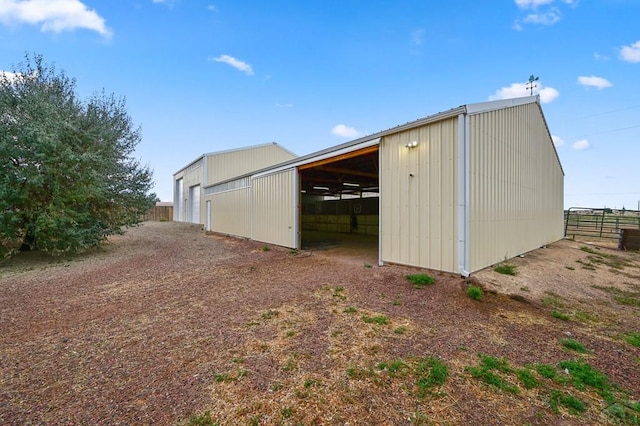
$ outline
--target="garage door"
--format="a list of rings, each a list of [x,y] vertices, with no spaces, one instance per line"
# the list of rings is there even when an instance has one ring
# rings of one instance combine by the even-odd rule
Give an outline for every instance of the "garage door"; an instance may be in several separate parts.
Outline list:
[[[197,185],[189,188],[190,215],[191,214],[190,222],[195,223],[201,223],[200,218],[200,185]]]

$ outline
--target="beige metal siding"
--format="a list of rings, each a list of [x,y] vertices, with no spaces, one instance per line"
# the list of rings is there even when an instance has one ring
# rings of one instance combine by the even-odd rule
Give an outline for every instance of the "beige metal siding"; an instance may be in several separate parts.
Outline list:
[[[559,239],[563,237],[563,173],[539,105],[533,103],[469,116],[469,267],[472,272]]]
[[[383,137],[380,147],[380,179],[381,231],[380,240],[382,261],[404,264],[452,272],[457,272],[456,177],[457,117]],[[409,149],[404,145],[413,141],[419,142],[417,147]]]
[[[298,177],[297,170],[293,168],[285,171],[252,179],[252,239],[282,246],[295,248],[297,243],[295,223],[297,181]]]
[[[215,232],[244,237],[251,238],[251,187],[245,188],[227,191],[205,196],[205,200],[211,200],[211,230]]]
[[[174,181],[176,182],[181,178],[183,179],[182,184],[183,189],[182,194],[183,199],[180,200],[174,199],[174,202],[181,210],[174,213],[176,220],[182,220],[188,222],[192,222],[192,213],[189,208],[192,204],[189,188],[202,183],[203,170],[202,165],[203,161],[201,159],[175,175],[174,176]],[[199,217],[202,218],[202,214],[200,213]],[[175,194],[176,198],[180,194]],[[176,187],[174,191],[178,192]]]
[[[206,156],[207,168],[207,180],[206,185],[213,184],[230,179],[295,158],[294,155],[276,144],[268,144],[259,146],[219,153],[213,153]]]

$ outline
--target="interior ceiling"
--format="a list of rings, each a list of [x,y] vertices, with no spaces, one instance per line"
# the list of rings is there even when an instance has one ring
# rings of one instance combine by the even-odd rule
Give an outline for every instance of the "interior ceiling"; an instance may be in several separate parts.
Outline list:
[[[326,195],[354,194],[358,195],[362,192],[375,193],[379,192],[379,159],[377,146],[372,148],[353,153],[353,155],[345,155],[319,161],[300,167],[302,189],[307,194],[328,196]]]

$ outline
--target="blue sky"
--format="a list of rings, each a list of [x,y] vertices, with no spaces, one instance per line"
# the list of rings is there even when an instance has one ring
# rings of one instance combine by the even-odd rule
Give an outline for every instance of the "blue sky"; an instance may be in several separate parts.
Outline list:
[[[142,127],[143,138],[135,155],[154,169],[156,194],[163,200],[172,200],[172,174],[201,154],[276,141],[300,156],[467,103],[528,95],[525,85],[530,75],[539,76],[534,93],[538,93],[565,172],[565,207],[581,206],[637,209],[640,195],[640,61],[640,0],[500,0],[463,2],[312,0],[301,1],[181,0],[0,0],[0,70],[9,71],[28,54],[36,53],[77,80],[78,91],[85,97],[102,90],[125,97],[131,118]]]

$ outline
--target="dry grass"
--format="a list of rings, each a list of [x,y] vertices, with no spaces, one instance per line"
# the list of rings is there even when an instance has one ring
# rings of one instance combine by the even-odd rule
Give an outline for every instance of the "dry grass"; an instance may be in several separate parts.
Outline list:
[[[466,285],[459,277],[427,271],[436,278],[436,284],[416,290],[404,277],[416,270],[399,266],[363,268],[363,263],[375,264],[363,254],[355,260],[337,258],[332,251],[291,253],[275,246],[264,252],[261,244],[201,233],[197,228],[179,224],[155,222],[114,239],[105,250],[64,262],[20,260],[0,265],[0,424],[188,424],[190,417],[210,411],[211,419],[222,424],[487,424],[605,424],[603,397],[591,389],[579,390],[536,376],[542,386],[525,388],[515,372],[535,363],[557,364],[571,356],[559,341],[570,336],[589,348],[588,360],[634,398],[640,397],[640,378],[637,374],[640,349],[624,340],[640,324],[635,306],[615,303],[613,287],[632,293],[637,290],[616,280],[629,280],[623,274],[598,275],[596,281],[544,287],[542,280],[530,279],[543,262],[550,276],[587,272],[566,270],[566,259],[553,269],[549,260],[533,259],[537,254],[517,260],[518,276],[503,276],[517,288],[528,288],[521,298],[507,297],[508,291],[487,291],[480,304],[466,296]],[[512,372],[494,372],[517,392],[506,392],[473,377],[467,368],[479,366],[479,352],[507,360]],[[423,393],[418,385],[420,364],[431,356],[443,361],[448,368],[447,380]],[[576,416],[560,405],[556,414],[548,403],[554,390],[570,393],[585,403],[586,411]],[[556,321],[541,298],[553,295],[570,315],[570,321]],[[593,255],[569,246],[569,257]],[[633,265],[623,268],[625,274],[638,274]],[[563,248],[550,247],[547,252],[559,256]],[[499,279],[492,284],[483,280],[483,288],[501,285]],[[384,318],[389,321],[367,322],[362,318]]]

